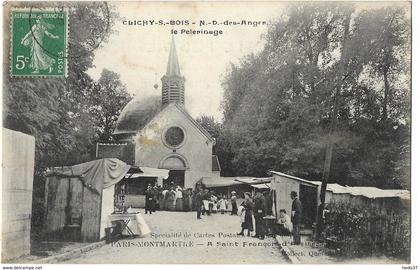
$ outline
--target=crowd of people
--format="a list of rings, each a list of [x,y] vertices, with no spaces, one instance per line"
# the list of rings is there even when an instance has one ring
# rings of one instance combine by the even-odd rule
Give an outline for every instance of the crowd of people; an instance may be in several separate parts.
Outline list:
[[[236,216],[238,209],[236,199],[236,192],[232,191],[231,196],[228,201],[227,195],[217,194],[214,191],[202,188],[198,188],[194,190],[191,188],[184,188],[178,185],[170,184],[163,187],[148,185],[145,194],[145,212],[146,214],[154,212],[157,210],[172,211],[196,211],[204,215],[204,214],[211,215],[211,213],[218,212],[224,214],[228,211],[229,203],[231,207],[231,214]]]
[[[237,215],[238,210],[236,192],[234,191],[231,192],[231,196],[229,200],[226,195],[219,194],[217,195],[212,190],[201,188],[203,187],[198,187],[195,191],[193,195],[194,201],[194,207],[197,214],[197,219],[201,219],[201,215],[210,215],[215,212],[219,212],[224,215],[228,210],[230,203],[231,207],[231,215]]]
[[[247,236],[251,236],[251,232],[254,231],[253,217],[255,221],[255,233],[252,237],[264,239],[267,233],[266,223],[265,223],[264,218],[272,215],[272,201],[268,193],[263,194],[259,191],[256,191],[254,198],[251,198],[251,193],[247,192],[245,194],[245,199],[242,203],[239,210],[241,218],[241,231],[237,234],[244,236],[244,232],[247,231]],[[292,200],[291,217],[287,214],[286,209],[280,209],[279,216],[272,229],[273,229],[275,234],[284,235],[293,235],[293,244],[301,244],[300,230],[302,211],[302,206],[300,200],[298,199],[297,192],[292,191],[290,195]]]
[[[172,211],[191,211],[193,207],[192,188],[186,189],[180,186],[178,186],[171,184],[173,185],[166,185],[163,187],[156,185],[152,187],[152,185],[148,185],[145,193],[146,197],[145,208],[145,214],[149,213],[151,214],[157,210]]]
[[[264,239],[267,233],[266,223],[263,217],[272,216],[273,200],[269,191],[262,192],[258,189],[253,197],[250,192],[244,192],[244,199],[239,206],[236,192],[232,190],[230,198],[225,195],[217,194],[213,191],[200,186],[195,189],[189,188],[186,189],[172,184],[173,185],[165,185],[164,187],[148,185],[146,192],[146,196],[145,213],[151,213],[157,210],[172,211],[196,211],[197,219],[202,219],[203,214],[209,216],[213,213],[218,212],[222,214],[227,213],[230,204],[230,215],[239,215],[241,223],[241,231],[237,234],[245,237],[245,231],[248,237],[254,230],[254,219],[255,223],[255,232],[252,237]],[[276,234],[287,235],[292,234],[294,244],[300,244],[300,228],[302,208],[301,203],[297,197],[297,193],[292,190],[291,195],[292,203],[291,218],[285,209],[280,209],[278,219],[276,223]]]

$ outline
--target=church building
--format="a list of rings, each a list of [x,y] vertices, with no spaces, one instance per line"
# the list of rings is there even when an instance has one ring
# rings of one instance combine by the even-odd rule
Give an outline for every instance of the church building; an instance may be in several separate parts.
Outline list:
[[[134,165],[169,170],[169,178],[162,183],[173,183],[188,188],[194,188],[197,181],[210,181],[213,175],[220,177],[220,167],[216,156],[212,156],[212,149],[216,142],[214,138],[190,115],[185,107],[185,77],[182,76],[177,55],[174,38],[172,38],[166,72],[161,79],[162,85],[160,101],[152,98],[134,99],[129,102],[122,111],[118,119],[114,135],[120,143],[134,144]]]

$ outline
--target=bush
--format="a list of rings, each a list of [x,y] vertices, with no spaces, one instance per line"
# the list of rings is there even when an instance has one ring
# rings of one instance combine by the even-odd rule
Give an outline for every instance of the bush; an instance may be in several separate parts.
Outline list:
[[[395,210],[381,211],[372,207],[352,206],[350,204],[330,203],[330,212],[326,215],[324,236],[329,246],[336,249],[341,256],[358,257],[377,255],[383,255],[401,258],[402,259],[408,259],[410,252],[410,225],[409,212],[401,209]]]

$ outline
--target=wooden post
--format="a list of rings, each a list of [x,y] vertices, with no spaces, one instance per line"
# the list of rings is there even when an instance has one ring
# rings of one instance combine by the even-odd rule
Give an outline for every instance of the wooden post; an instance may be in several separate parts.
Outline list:
[[[48,198],[49,190],[49,177],[46,177],[44,193],[44,207],[43,224],[43,232],[45,232],[45,225],[47,221],[49,207],[48,209],[48,202],[49,196]]]
[[[335,87],[335,92],[333,108],[332,117],[332,121],[330,129],[328,136],[328,140],[327,145],[323,171],[321,188],[320,195],[320,204],[316,219],[318,222],[316,228],[316,240],[319,240],[323,228],[321,215],[325,204],[325,197],[326,189],[330,174],[331,164],[334,145],[333,141],[332,136],[336,129],[338,122],[339,100],[341,90],[343,81],[343,75],[344,75],[347,63],[347,41],[349,37],[350,19],[350,14],[347,14],[344,23],[344,31],[342,47],[342,53],[339,68],[339,72],[337,76],[337,83]]]
[[[71,205],[71,199],[72,195],[71,184],[71,179],[69,176],[68,181],[67,197],[67,201],[65,209],[66,217],[66,224],[64,225],[70,225],[71,223],[71,212],[72,214]]]
[[[277,200],[276,191],[275,189],[271,190],[273,191],[273,195],[274,205],[275,215],[276,219],[278,218],[277,209]]]

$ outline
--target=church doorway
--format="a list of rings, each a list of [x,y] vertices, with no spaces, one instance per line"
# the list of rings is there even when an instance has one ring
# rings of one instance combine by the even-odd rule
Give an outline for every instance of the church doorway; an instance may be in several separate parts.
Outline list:
[[[164,180],[164,185],[172,185],[184,187],[185,185],[185,170],[170,170],[168,179]]]
[[[185,187],[185,170],[188,169],[188,164],[185,158],[177,153],[173,153],[161,160],[159,167],[160,168],[169,170],[169,174],[168,179],[164,180],[163,183],[165,185],[172,185]]]

